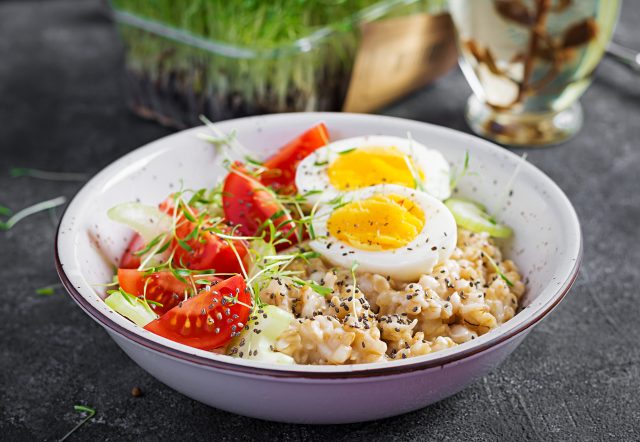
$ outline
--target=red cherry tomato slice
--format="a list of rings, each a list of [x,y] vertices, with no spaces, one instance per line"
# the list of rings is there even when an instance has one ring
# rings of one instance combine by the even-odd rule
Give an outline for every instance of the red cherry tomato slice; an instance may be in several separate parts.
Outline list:
[[[189,293],[193,291],[194,285],[198,292],[207,286],[204,284],[198,284],[194,281],[206,280],[216,284],[223,280],[213,275],[193,275],[193,284],[182,282],[169,271],[162,271],[147,275],[143,272],[133,269],[120,268],[118,271],[118,280],[121,288],[128,293],[137,296],[141,296],[145,295],[145,284],[146,286],[146,300],[162,304],[162,306],[151,303],[151,307],[157,314],[162,315],[174,307],[181,301],[185,299],[185,293]]]
[[[296,170],[299,162],[317,149],[328,144],[329,140],[329,136],[328,131],[324,123],[321,123],[311,128],[284,146],[273,156],[264,162],[263,166],[268,170],[261,175],[260,180],[265,186],[269,186],[280,193],[285,194],[296,194],[295,180]]]
[[[242,267],[247,264],[248,249],[246,242],[239,240],[233,240],[231,246],[228,241],[217,236],[213,233],[202,231],[196,238],[185,241],[190,250],[183,248],[174,239],[171,249],[175,250],[173,263],[177,266],[194,270],[207,270],[212,269],[219,273],[242,273]],[[137,269],[141,262],[140,257],[134,253],[143,249],[145,244],[140,235],[135,234],[121,258],[120,268]],[[176,235],[181,239],[186,238],[196,225],[182,218],[176,230]],[[172,216],[175,209],[175,200],[170,197],[158,205],[160,209]],[[197,216],[197,210],[190,208],[193,215]],[[240,262],[233,249],[234,246],[240,258]],[[225,231],[225,225],[220,229]]]
[[[205,231],[201,231],[197,237],[185,242],[191,250],[184,249],[179,243],[175,242],[175,251],[173,261],[177,267],[187,268],[193,270],[202,270],[213,269],[217,273],[243,273],[243,266],[246,270],[248,255],[248,248],[246,242],[242,240],[228,240],[221,238],[214,233]],[[176,233],[179,238],[186,238],[196,225],[192,223],[185,223],[176,229]],[[224,227],[220,230],[226,231]]]
[[[199,294],[180,303],[165,314],[160,318],[149,323],[144,328],[156,334],[177,342],[193,347],[206,350],[211,350],[225,345],[235,334],[240,332],[247,322],[251,309],[251,297],[241,276],[237,275],[215,285],[209,290],[203,290]]]
[[[283,237],[289,240],[291,244],[297,242],[296,236],[297,232],[296,225],[289,214],[283,212],[281,207],[270,192],[265,189],[263,185],[250,175],[240,163],[234,163],[224,183],[223,194],[223,206],[225,217],[229,223],[236,227],[236,231],[245,236],[259,235],[265,222],[270,219]]]
[[[123,253],[119,263],[120,268],[133,269],[138,268],[141,262],[140,257],[135,255],[134,253],[144,248],[145,244],[141,236],[136,233],[131,240],[129,244]]]

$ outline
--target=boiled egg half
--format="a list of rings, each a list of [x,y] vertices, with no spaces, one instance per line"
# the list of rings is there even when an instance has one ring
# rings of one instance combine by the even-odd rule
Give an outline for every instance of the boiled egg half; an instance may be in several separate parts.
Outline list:
[[[320,205],[312,220],[314,237],[309,246],[332,264],[339,267],[350,268],[354,262],[358,264],[358,271],[386,275],[401,281],[415,281],[423,274],[431,272],[435,266],[449,258],[456,246],[456,223],[452,214],[441,201],[425,192],[395,184],[386,184],[373,186],[343,194],[338,203]]]
[[[424,191],[440,200],[450,197],[450,168],[448,162],[439,151],[428,148],[412,139],[388,136],[363,136],[339,140],[319,149],[305,158],[297,168],[295,182],[299,193],[307,196],[308,202],[329,201],[343,193],[379,184],[395,184]]]

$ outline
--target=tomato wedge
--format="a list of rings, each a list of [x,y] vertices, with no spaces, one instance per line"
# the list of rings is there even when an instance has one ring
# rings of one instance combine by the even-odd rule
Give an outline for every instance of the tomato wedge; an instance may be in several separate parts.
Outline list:
[[[218,273],[242,273],[242,269],[247,263],[248,248],[246,242],[241,240],[226,240],[221,238],[214,233],[201,230],[197,237],[185,241],[188,248],[187,250],[175,240],[173,244],[175,251],[173,261],[177,267],[187,268],[193,270],[202,270],[213,269]],[[182,217],[176,230],[176,236],[182,240],[188,237],[197,225]],[[160,209],[170,214],[174,214],[175,206],[175,200],[170,197],[160,204]],[[199,212],[189,206],[190,214],[196,218]],[[221,225],[219,229],[226,233],[230,231],[225,225]]]
[[[145,283],[146,285],[146,299],[152,301],[162,304],[162,306],[151,304],[151,307],[156,314],[162,315],[174,307],[185,298],[185,292],[192,291],[193,287],[192,285],[182,282],[169,271],[162,271],[147,275],[143,272],[133,269],[120,268],[118,271],[118,280],[121,288],[128,293],[137,296],[141,296],[145,294]],[[207,286],[204,284],[196,284],[195,281],[202,280],[206,280],[216,284],[223,280],[213,275],[194,275],[193,277],[195,288],[199,291]]]
[[[326,145],[329,141],[329,136],[328,131],[324,123],[319,123],[302,134],[284,146],[273,156],[264,162],[263,166],[268,170],[261,175],[260,180],[264,185],[269,186],[280,193],[285,194],[296,194],[295,180],[296,170],[299,162],[317,149]]]
[[[144,248],[145,244],[141,236],[136,233],[131,240],[129,244],[123,253],[119,264],[121,268],[132,269],[138,268],[141,262],[140,257],[135,255],[134,253]]]
[[[250,175],[241,163],[234,163],[224,183],[223,194],[223,206],[225,217],[229,223],[236,227],[237,231],[243,235],[252,236],[259,234],[262,227],[267,220],[271,219],[282,235],[292,243],[297,242],[296,233],[296,225],[289,214],[283,212],[281,207],[270,192],[265,189],[263,185]]]
[[[173,261],[176,267],[181,267],[193,270],[205,270],[212,269],[220,273],[242,273],[242,266],[247,264],[248,247],[245,241],[237,240],[232,240],[233,247],[225,240],[211,232],[201,231],[198,237],[185,241],[188,248],[187,250],[174,240],[172,246],[175,252]],[[120,268],[129,269],[137,269],[141,262],[140,257],[134,253],[143,249],[145,245],[141,235],[135,234],[121,258]],[[176,230],[176,235],[182,240],[189,235],[196,225],[182,218]],[[175,201],[170,197],[158,205],[161,210],[173,216],[175,208]],[[233,248],[234,246],[242,264],[239,261]],[[220,229],[229,232],[225,225]],[[197,215],[197,211],[191,209],[192,214]]]
[[[201,231],[197,237],[186,241],[190,250],[186,249],[175,241],[175,252],[173,261],[177,267],[187,268],[193,270],[200,270],[213,269],[218,273],[242,273],[243,266],[246,266],[248,257],[248,248],[246,242],[242,240],[230,240],[230,242],[221,238],[214,233],[205,231]],[[176,235],[182,239],[187,237],[191,231],[195,228],[195,224],[187,222],[176,229]],[[224,227],[220,227],[223,231],[228,230]]]
[[[149,323],[144,328],[154,333],[179,343],[200,349],[211,350],[225,345],[230,339],[241,331],[247,322],[251,309],[251,297],[241,276],[237,275],[219,283],[209,290],[203,290],[199,294],[180,303],[165,314],[160,318]]]

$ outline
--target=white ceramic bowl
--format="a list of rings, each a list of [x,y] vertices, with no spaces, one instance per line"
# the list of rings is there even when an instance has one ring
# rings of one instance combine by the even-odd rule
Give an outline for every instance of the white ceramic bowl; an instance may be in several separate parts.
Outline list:
[[[508,151],[482,139],[452,130],[408,120],[380,116],[334,113],[298,113],[245,118],[218,123],[218,127],[225,132],[237,131],[239,141],[256,152],[256,156],[265,156],[305,129],[320,121],[326,122],[333,139],[372,134],[405,136],[409,131],[415,140],[441,151],[452,164],[460,166],[468,149],[470,156],[470,172],[459,183],[460,193],[482,202],[493,212],[503,211],[500,218],[514,228],[515,234],[511,241],[503,244],[508,256],[518,264],[528,283],[522,309],[512,320],[479,338],[454,348],[420,357],[391,362],[344,366],[280,366],[229,357],[191,348],[165,339],[138,327],[113,311],[102,302],[103,292],[92,285],[111,281],[112,264],[123,251],[132,233],[107,218],[106,210],[118,203],[136,200],[156,204],[184,184],[185,188],[211,186],[222,170],[215,162],[215,148],[195,136],[206,128],[194,128],[161,139],[129,153],[106,168],[87,183],[70,203],[59,225],[56,249],[57,268],[62,282],[72,297],[87,314],[103,326],[116,343],[139,365],[159,380],[183,394],[212,406],[240,414],[270,420],[301,423],[341,423],[371,420],[399,414],[420,408],[453,394],[499,365],[520,343],[529,331],[561,301],[576,278],[581,256],[581,232],[576,213],[562,191],[541,171]],[[512,184],[512,195],[508,196],[507,185],[519,163],[520,169]]]

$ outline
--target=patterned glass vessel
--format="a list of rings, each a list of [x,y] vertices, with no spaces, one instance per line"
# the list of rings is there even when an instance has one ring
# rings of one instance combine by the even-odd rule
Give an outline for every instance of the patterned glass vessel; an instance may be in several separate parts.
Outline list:
[[[473,91],[467,105],[466,116],[468,123],[476,133],[506,145],[520,145],[541,146],[559,143],[574,135],[582,126],[582,111],[578,99],[589,86],[594,71],[605,51],[617,19],[619,8],[619,0],[450,0],[450,11],[457,30],[461,67]]]

